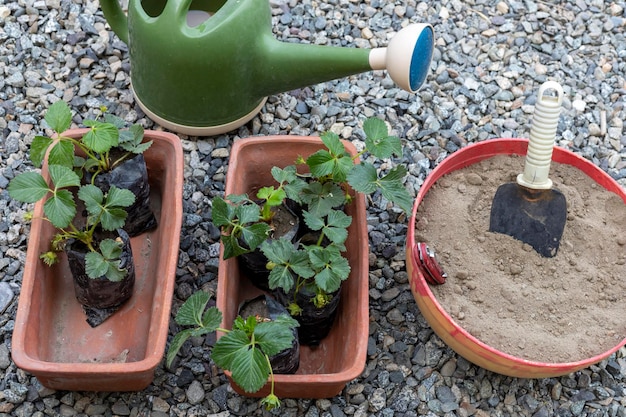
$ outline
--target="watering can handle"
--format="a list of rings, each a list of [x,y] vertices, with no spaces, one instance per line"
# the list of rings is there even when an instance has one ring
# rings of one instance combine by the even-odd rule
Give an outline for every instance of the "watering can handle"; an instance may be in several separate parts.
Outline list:
[[[121,7],[118,0],[100,0],[101,7],[104,15],[107,21],[115,33],[124,43],[128,44],[128,19]],[[172,17],[177,21],[182,23],[186,21],[186,16],[193,0],[169,0],[166,4],[161,14],[165,21],[169,21]],[[142,7],[137,1],[130,0],[129,7]]]
[[[128,22],[127,17],[120,5],[118,0],[100,0],[100,3],[104,16],[111,28],[115,33],[124,43],[128,44]]]

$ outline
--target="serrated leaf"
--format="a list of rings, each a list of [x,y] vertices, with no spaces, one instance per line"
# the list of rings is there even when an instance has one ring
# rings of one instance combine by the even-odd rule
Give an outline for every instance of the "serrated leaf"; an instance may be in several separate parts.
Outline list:
[[[312,175],[317,178],[323,177],[329,175],[333,172],[334,159],[330,152],[326,150],[319,150],[307,158],[306,162],[310,169]]]
[[[340,210],[332,210],[328,215],[328,220],[327,222],[328,226],[336,227],[341,228],[346,228],[350,226],[352,222],[352,217],[347,215],[346,213]]]
[[[101,189],[96,186],[92,184],[87,184],[79,188],[78,193],[78,197],[85,203],[85,207],[89,214],[96,216],[100,214],[103,209],[104,194]]]
[[[193,329],[186,329],[177,333],[172,340],[168,349],[166,357],[166,364],[169,369],[174,359],[184,344],[190,337]]]
[[[350,270],[348,260],[341,255],[336,247],[332,245],[325,248],[317,248],[309,251],[309,257],[313,266],[316,270],[315,281],[319,288],[329,293],[336,291],[339,287],[342,281],[348,278]]]
[[[297,179],[297,171],[295,165],[291,165],[282,169],[275,166],[271,168],[271,173],[273,178],[280,184],[285,183],[289,183]]]
[[[239,223],[243,225],[245,224],[258,222],[260,219],[260,207],[256,204],[242,204],[244,205],[239,205],[234,208],[234,217],[239,219]]]
[[[140,154],[144,153],[147,149],[149,149],[153,142],[154,141],[150,141],[146,142],[143,142],[133,147],[134,148],[130,151],[136,154]]]
[[[292,254],[297,250],[294,246],[292,242],[283,237],[269,241],[265,241],[262,243],[260,248],[263,253],[268,259],[270,261],[276,264],[287,264]]]
[[[303,179],[298,177],[292,181],[284,185],[284,187],[287,197],[297,203],[301,203],[302,201],[301,194],[307,186],[307,182]]]
[[[71,193],[67,190],[58,190],[55,194],[46,201],[44,205],[44,213],[53,226],[63,229],[67,227],[72,221],[76,214],[76,206]]]
[[[315,281],[317,286],[324,291],[329,293],[334,291],[338,289],[341,283],[341,279],[329,268],[325,268],[320,271],[316,274]]]
[[[80,186],[80,179],[76,173],[72,169],[65,166],[57,165],[49,165],[48,170],[51,180],[54,185],[56,189],[76,186]]]
[[[331,182],[323,184],[316,182],[312,182],[302,193],[302,199],[308,206],[308,210],[312,215],[320,217],[327,215],[330,210],[345,203],[345,194],[342,188]]]
[[[18,201],[26,203],[33,203],[45,197],[50,190],[42,175],[36,172],[25,172],[18,175],[11,180],[7,188],[10,197]]]
[[[122,253],[122,244],[114,239],[105,239],[99,244],[100,251],[103,257],[108,260],[119,259]]]
[[[276,240],[266,241],[261,244],[261,251],[273,265],[268,278],[270,289],[281,288],[287,292],[293,287],[295,281],[293,274],[306,278],[311,278],[314,274],[314,270],[309,266],[307,251],[299,250],[286,238],[281,238]]]
[[[270,357],[279,353],[284,350],[292,347],[294,338],[294,334],[291,327],[288,326],[283,322],[268,321],[270,322],[262,322],[257,324],[254,330],[255,341],[263,352]]]
[[[109,151],[113,147],[117,146],[119,142],[119,132],[115,125],[108,123],[104,123],[96,121],[92,121],[89,123],[85,122],[84,124],[91,127],[90,128],[87,133],[83,136],[82,141],[88,148],[98,153],[104,153]]]
[[[266,223],[257,223],[244,227],[242,230],[241,237],[248,246],[248,249],[251,251],[256,249],[261,243],[267,239],[271,231],[270,226]]]
[[[320,138],[330,153],[334,156],[340,156],[345,154],[345,148],[340,139],[338,135],[333,132],[324,132]]]
[[[367,151],[378,158],[382,159],[388,158],[394,155],[402,156],[402,148],[400,139],[395,136],[389,136],[387,126],[383,120],[376,118],[367,118],[363,126],[366,136],[365,142]]]
[[[85,256],[85,271],[89,277],[93,279],[105,276],[109,268],[109,263],[100,253],[96,252],[88,252]]]
[[[119,129],[123,128],[126,124],[124,120],[118,116],[109,113],[105,113],[103,117],[104,122],[107,123],[113,124],[115,126]]]
[[[277,265],[273,267],[268,276],[268,284],[269,288],[273,290],[279,288],[283,289],[285,292],[289,292],[293,288],[294,284],[294,278],[292,272],[284,265]]]
[[[128,213],[123,209],[114,207],[110,208],[104,206],[102,214],[100,218],[100,222],[103,229],[110,231],[123,227],[125,223]]]
[[[31,144],[30,149],[30,158],[33,163],[35,167],[41,167],[46,153],[49,146],[53,143],[53,139],[48,137],[42,136],[35,136]]]
[[[220,326],[222,319],[222,314],[216,307],[212,307],[205,311],[202,320],[203,326],[205,330],[212,331],[216,330]]]
[[[284,189],[277,189],[273,186],[264,187],[260,188],[257,194],[257,198],[267,201],[265,202],[270,206],[277,206],[281,204],[284,200],[286,196]]]
[[[338,290],[342,282],[349,276],[350,268],[348,262],[345,258],[334,260],[330,267],[326,267],[316,274],[315,281],[319,288],[320,288],[329,294]]]
[[[210,298],[210,294],[204,291],[197,291],[192,294],[183,304],[178,311],[175,317],[176,323],[182,326],[200,326],[203,324],[202,319],[203,314]]]
[[[113,185],[112,185],[107,193],[106,200],[106,205],[109,206],[130,207],[134,203],[136,198],[133,192],[127,189],[119,188]]]
[[[61,100],[52,104],[48,109],[44,117],[45,120],[52,130],[59,134],[69,129],[71,122],[72,116],[71,111],[67,103]]]
[[[229,225],[234,215],[234,211],[231,207],[226,201],[219,197],[214,197],[212,204],[212,220],[215,226],[220,227],[224,226]]]
[[[378,118],[374,117],[370,117],[365,120],[363,124],[363,129],[365,133],[367,138],[378,140],[384,138],[388,136],[388,130],[386,125],[384,121]]]
[[[224,247],[223,255],[223,259],[228,259],[239,256],[239,255],[250,252],[250,250],[239,245],[238,239],[232,235],[221,235],[221,241]]]
[[[302,213],[305,223],[311,230],[316,231],[321,230],[325,225],[323,218],[316,215],[314,215],[310,212],[306,210],[302,212]]]
[[[144,136],[144,130],[142,126],[136,124],[131,126],[128,130],[119,131],[119,146],[123,149],[132,153],[139,154],[144,152],[152,145],[152,141],[142,143]]]
[[[67,140],[60,140],[51,148],[48,157],[48,165],[61,165],[72,169],[74,162],[74,145],[71,141]]]
[[[109,262],[109,267],[105,275],[109,281],[118,282],[122,281],[126,277],[127,273],[126,269],[121,269],[118,267],[119,261],[114,262]]]
[[[342,211],[336,210],[331,210],[327,217],[327,223],[324,228],[323,231],[327,238],[332,242],[337,244],[341,244],[345,242],[348,236],[348,229],[353,219]]]
[[[248,195],[244,193],[245,194],[232,194],[228,195],[226,199],[230,202],[235,205],[242,203],[245,201],[249,201],[249,199]]]
[[[368,164],[360,164],[355,166],[351,173],[348,175],[347,180],[351,187],[356,191],[365,194],[372,194],[378,187],[378,176],[375,166]]]
[[[267,381],[270,370],[267,359],[261,350],[255,347],[251,347],[245,332],[238,330],[234,330],[218,339],[214,347],[211,355],[215,363],[222,368],[230,371],[233,378],[237,383],[245,392],[252,393],[257,391],[263,387]]]
[[[405,187],[400,182],[402,178],[404,178],[407,172],[406,168],[402,166],[398,166],[391,170],[388,174],[381,178],[380,182],[380,186],[383,196],[397,205],[406,212],[411,212],[413,202],[413,198]]]

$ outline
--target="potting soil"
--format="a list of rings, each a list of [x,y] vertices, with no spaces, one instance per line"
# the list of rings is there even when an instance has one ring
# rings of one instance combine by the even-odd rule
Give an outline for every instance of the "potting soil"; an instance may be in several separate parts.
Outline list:
[[[426,195],[416,217],[416,241],[425,241],[436,251],[439,262],[448,276],[446,284],[430,287],[438,301],[459,325],[486,344],[508,354],[531,360],[552,363],[582,360],[607,351],[626,337],[626,279],[626,205],[619,195],[606,190],[581,171],[569,165],[552,163],[550,177],[566,197],[568,208],[566,226],[557,255],[552,258],[543,258],[529,246],[507,235],[489,232],[489,215],[494,194],[500,184],[513,181],[523,169],[524,159],[519,157],[497,156],[451,173],[438,180]]]

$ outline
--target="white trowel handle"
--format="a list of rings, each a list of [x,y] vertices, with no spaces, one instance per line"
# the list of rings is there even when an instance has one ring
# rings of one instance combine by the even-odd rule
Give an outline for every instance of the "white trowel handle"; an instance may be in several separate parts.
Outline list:
[[[552,188],[552,181],[548,178],[556,134],[557,126],[560,114],[563,95],[562,87],[557,82],[547,81],[540,87],[534,111],[527,154],[523,174],[518,174],[517,183],[522,186],[532,189],[542,190]],[[546,90],[554,90],[557,95],[546,95]]]

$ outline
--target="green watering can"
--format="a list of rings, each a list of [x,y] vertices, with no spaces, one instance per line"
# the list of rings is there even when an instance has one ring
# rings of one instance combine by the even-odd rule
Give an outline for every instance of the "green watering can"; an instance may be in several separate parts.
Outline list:
[[[434,45],[433,28],[427,24],[411,24],[397,33],[386,48],[363,49],[280,42],[272,34],[271,9],[267,0],[129,0],[127,16],[116,0],[100,0],[102,10],[113,31],[129,46],[132,88],[138,104],[152,120],[173,131],[194,136],[211,136],[231,131],[246,123],[258,113],[270,95],[370,70],[387,69],[392,79],[405,90],[415,93],[425,80],[430,66]]]

